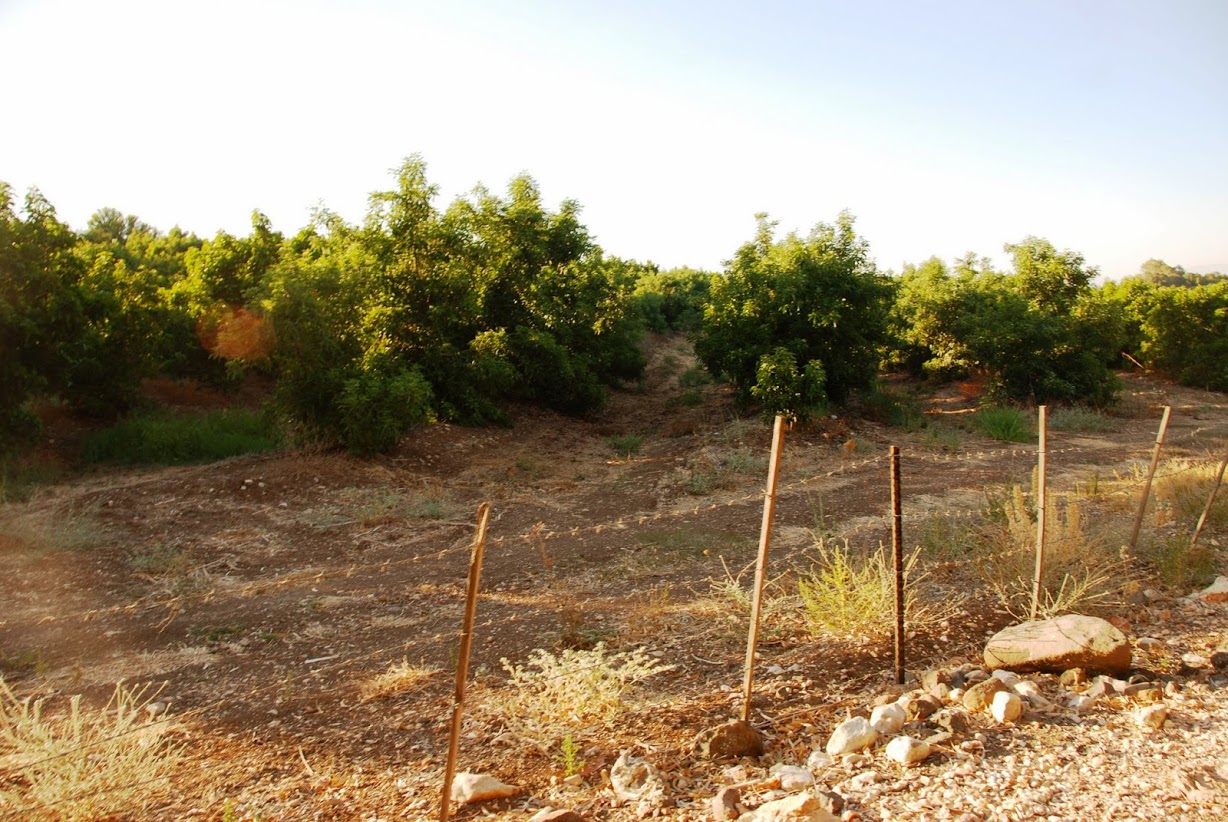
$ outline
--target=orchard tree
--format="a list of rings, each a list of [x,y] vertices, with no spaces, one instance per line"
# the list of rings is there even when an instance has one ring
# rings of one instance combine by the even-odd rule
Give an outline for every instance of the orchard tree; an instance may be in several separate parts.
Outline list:
[[[882,346],[887,338],[887,317],[891,287],[869,258],[867,243],[855,234],[853,216],[844,211],[834,224],[818,223],[805,238],[793,232],[778,242],[766,214],[757,215],[756,238],[740,247],[722,275],[715,277],[696,342],[697,356],[714,376],[730,380],[742,402],[759,401],[768,412],[804,417],[830,402],[843,402],[853,390],[869,388],[875,379]]]

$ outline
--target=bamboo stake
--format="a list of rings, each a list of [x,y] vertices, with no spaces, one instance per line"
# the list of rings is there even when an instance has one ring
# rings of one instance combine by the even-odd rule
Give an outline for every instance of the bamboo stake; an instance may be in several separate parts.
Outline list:
[[[1200,517],[1191,539],[1191,549],[1196,546],[1199,535],[1205,524],[1215,500],[1224,476],[1226,468],[1228,468],[1228,454],[1226,454],[1224,459],[1221,463],[1218,470],[1217,476],[1205,507]]]
[[[1042,588],[1044,566],[1047,498],[1047,406],[1041,405],[1038,409],[1038,468],[1037,491],[1037,527],[1034,583],[1030,618],[1034,621],[1037,617]]]
[[[902,527],[902,505],[900,481],[900,458],[899,447],[892,445],[889,450],[891,482],[892,530],[892,539],[895,580],[895,672],[897,684],[904,684],[905,678],[905,590]]]
[[[457,664],[455,692],[447,761],[441,799],[440,822],[447,822],[450,814],[451,790],[456,771],[456,764],[464,705],[467,676],[477,604],[478,592],[490,510],[490,503],[484,502],[479,505],[477,512],[477,525],[469,568],[467,596]]]
[[[754,669],[754,660],[757,643],[759,622],[774,512],[780,456],[783,446],[784,418],[778,414],[774,421],[773,433],[758,554],[747,647],[744,683],[744,697],[741,717],[742,721],[749,721]]]
[[[1131,552],[1135,550],[1143,521],[1153,479],[1157,469],[1162,446],[1171,414],[1171,406],[1165,406],[1155,443],[1153,454],[1133,528],[1129,544],[1129,548]]]

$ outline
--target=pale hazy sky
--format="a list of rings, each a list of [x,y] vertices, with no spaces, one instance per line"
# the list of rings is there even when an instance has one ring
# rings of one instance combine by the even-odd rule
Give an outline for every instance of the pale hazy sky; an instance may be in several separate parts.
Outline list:
[[[608,253],[662,264],[715,268],[754,233],[753,213],[766,210],[786,229],[806,229],[849,208],[881,267],[974,251],[1003,261],[1001,246],[1033,233],[1079,251],[1111,277],[1133,273],[1151,256],[1194,269],[1228,269],[1228,2],[1213,0],[1063,2],[716,2],[521,0],[288,2],[0,0],[0,50],[6,70],[0,131],[0,177],[21,191],[36,184],[76,229],[99,207],[112,206],[165,230],[176,224],[208,237],[220,228],[245,235],[256,207],[288,234],[303,226],[317,202],[357,222],[369,192],[392,185],[388,172],[410,153],[422,153],[444,205],[479,182],[499,192],[518,171],[533,175],[551,207],[565,197],[580,201],[583,220]]]

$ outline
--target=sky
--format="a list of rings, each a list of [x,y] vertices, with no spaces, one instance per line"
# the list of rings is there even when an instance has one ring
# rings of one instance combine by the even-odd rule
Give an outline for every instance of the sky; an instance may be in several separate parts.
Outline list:
[[[1222,0],[975,2],[568,0],[348,0],[344,2],[0,0],[0,51],[7,70],[0,110],[0,177],[20,193],[36,185],[74,229],[101,207],[114,207],[164,230],[176,225],[204,236],[249,233],[251,210],[260,209],[285,233],[297,232],[320,204],[358,223],[370,192],[393,186],[391,170],[410,154],[422,155],[443,207],[479,183],[499,192],[520,172],[533,176],[550,207],[571,198],[582,205],[582,220],[606,253],[662,265],[717,269],[754,233],[756,212],[767,212],[783,231],[803,231],[849,209],[880,268],[974,252],[1006,266],[1002,245],[1034,235],[1081,253],[1107,277],[1131,275],[1150,257],[1195,271],[1228,270],[1228,4]]]

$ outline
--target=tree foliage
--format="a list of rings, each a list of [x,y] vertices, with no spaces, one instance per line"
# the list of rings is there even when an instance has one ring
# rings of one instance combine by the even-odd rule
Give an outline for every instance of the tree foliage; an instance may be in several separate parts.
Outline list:
[[[854,231],[852,216],[845,212],[832,224],[819,224],[804,238],[794,233],[777,242],[773,235],[774,224],[760,214],[755,238],[739,248],[723,274],[712,279],[710,296],[696,341],[696,353],[712,374],[730,380],[742,401],[758,400],[768,412],[803,417],[829,402],[843,402],[851,391],[869,387],[876,376],[881,344],[886,340],[886,319],[891,289],[869,258],[867,245]]]

